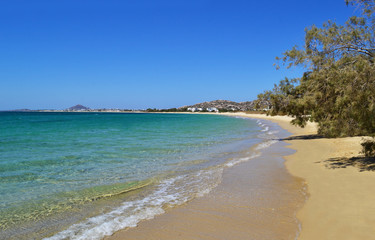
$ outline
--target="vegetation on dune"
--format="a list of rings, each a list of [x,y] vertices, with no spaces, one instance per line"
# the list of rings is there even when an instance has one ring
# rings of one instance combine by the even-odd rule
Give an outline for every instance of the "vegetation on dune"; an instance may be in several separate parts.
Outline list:
[[[293,79],[284,79],[271,90],[258,95],[258,101],[269,101],[271,105],[270,115],[287,114],[294,117],[292,124],[304,127],[308,121],[318,122],[318,133],[327,137],[362,136],[375,136],[375,66],[374,62],[375,52],[375,0],[346,0],[347,5],[351,5],[355,7],[359,16],[351,16],[343,26],[331,21],[324,23],[322,27],[312,26],[305,30],[305,45],[302,49],[296,46],[276,59],[288,68],[295,66],[301,66],[306,70],[301,78]],[[362,142],[366,155],[375,156],[375,139]]]

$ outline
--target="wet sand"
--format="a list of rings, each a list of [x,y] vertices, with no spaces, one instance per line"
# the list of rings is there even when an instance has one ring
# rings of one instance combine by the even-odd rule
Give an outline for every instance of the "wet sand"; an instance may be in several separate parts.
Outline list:
[[[154,219],[140,222],[137,227],[122,230],[105,239],[174,239],[242,239],[295,239],[299,231],[300,226],[295,216],[296,212],[303,204],[306,198],[304,191],[304,181],[289,174],[284,165],[283,156],[294,153],[294,151],[286,148],[286,143],[280,141],[269,148],[259,157],[246,162],[241,163],[230,168],[225,169],[221,183],[207,195],[193,200],[181,206],[170,209],[164,214],[155,217]]]
[[[296,198],[287,196],[299,193],[303,183],[299,180],[290,176],[288,172],[297,177],[302,178],[307,186],[309,197],[297,214],[298,219],[302,228],[297,239],[310,240],[323,239],[346,239],[350,240],[363,239],[375,239],[375,171],[362,171],[356,166],[348,166],[337,161],[333,158],[347,158],[360,156],[360,137],[335,139],[313,138],[309,135],[316,134],[316,125],[310,124],[304,129],[298,128],[289,124],[290,118],[277,116],[273,117],[257,114],[235,114],[244,117],[267,119],[277,123],[285,129],[294,134],[295,138],[283,142],[291,144],[287,148],[298,150],[294,154],[287,156],[285,164],[288,173],[280,160],[271,161],[276,164],[256,159],[225,170],[222,183],[209,194],[204,197],[196,199],[182,206],[169,210],[166,214],[158,216],[153,220],[141,222],[138,227],[118,232],[108,239],[295,239],[296,223],[292,213],[302,202],[299,194]],[[263,160],[269,156],[280,156],[280,152],[273,152],[262,156]],[[260,171],[250,172],[256,168]]]
[[[344,240],[371,239],[375,239],[375,172],[366,170],[362,171],[359,166],[351,166],[352,162],[339,159],[355,157],[362,157],[359,153],[361,149],[360,142],[362,138],[360,137],[338,138],[334,139],[318,138],[312,139],[304,136],[316,133],[316,126],[310,124],[307,128],[303,129],[292,126],[287,122],[291,119],[287,117],[270,117],[262,115],[248,115],[249,117],[267,119],[276,122],[281,126],[299,137],[289,141],[284,141],[291,144],[290,148],[297,150],[295,154],[286,157],[286,166],[289,172],[298,177],[304,178],[308,187],[309,197],[302,209],[298,212],[297,217],[302,222],[302,229],[299,239],[308,240],[325,239],[329,240],[336,239]]]

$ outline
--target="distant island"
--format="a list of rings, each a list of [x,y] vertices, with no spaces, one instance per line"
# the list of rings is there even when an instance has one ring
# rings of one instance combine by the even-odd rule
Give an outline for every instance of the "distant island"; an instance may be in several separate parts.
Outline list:
[[[67,109],[65,110],[68,111],[90,111],[91,109],[82,105],[78,104],[74,106]]]

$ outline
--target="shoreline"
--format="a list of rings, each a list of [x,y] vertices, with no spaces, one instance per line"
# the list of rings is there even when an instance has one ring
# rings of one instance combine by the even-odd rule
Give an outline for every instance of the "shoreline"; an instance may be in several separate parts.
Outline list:
[[[302,206],[306,199],[304,192],[304,181],[291,175],[284,166],[284,161],[282,157],[293,153],[294,151],[284,147],[288,144],[279,140],[270,147],[262,150],[262,154],[250,160],[225,169],[221,183],[208,194],[167,210],[166,212],[149,220],[141,221],[136,227],[123,229],[104,239],[108,240],[141,239],[249,239],[295,239],[300,229],[299,222],[295,216],[298,209]],[[290,133],[286,131],[277,124],[267,120],[268,127],[279,132],[278,137],[290,136]],[[249,152],[256,153],[257,146],[253,146]],[[237,114],[236,116],[244,117]]]
[[[359,156],[361,137],[355,137],[331,139],[310,137],[316,133],[316,124],[309,124],[304,128],[299,128],[289,124],[291,118],[284,116],[277,116],[273,117],[260,114],[232,113],[219,114],[221,115],[236,116],[268,120],[278,124],[282,128],[292,133],[292,137],[283,141],[289,144],[286,148],[293,149],[295,153],[284,157],[284,166],[291,175],[302,179],[307,185],[309,197],[296,215],[301,224],[301,229],[296,239],[310,240],[315,239],[375,239],[375,209],[374,205],[375,195],[371,190],[375,188],[375,172],[369,171],[359,171],[359,167],[347,165],[337,162],[334,158],[347,158]],[[124,233],[128,230],[121,230],[110,237],[104,239],[124,239]],[[154,223],[163,223],[159,216],[152,220],[141,222],[140,225]],[[177,207],[172,210],[181,209],[194,210],[190,202],[181,207]],[[200,239],[215,239],[208,232]],[[188,224],[184,219],[184,211],[179,219]],[[169,212],[160,216],[166,217],[171,214]],[[226,229],[230,231],[238,231],[242,229]],[[239,239],[234,236],[227,239]],[[194,239],[191,236],[183,239]],[[247,228],[245,223],[241,228]],[[214,221],[213,217],[207,221]],[[129,230],[140,229],[136,227]]]
[[[371,190],[375,188],[375,172],[361,169],[348,159],[355,157],[361,158],[360,152],[361,150],[360,142],[362,138],[358,137],[335,138],[331,139],[312,137],[316,132],[316,125],[310,124],[304,129],[293,126],[286,122],[288,117],[275,116],[275,117],[248,114],[248,117],[267,119],[276,122],[283,128],[294,134],[293,137],[283,141],[291,144],[288,148],[296,150],[296,153],[286,157],[285,165],[288,171],[293,175],[304,179],[308,188],[309,197],[301,209],[297,214],[297,218],[301,221],[302,228],[298,239],[306,240],[321,239],[345,239],[349,240],[360,239],[375,239],[375,195]]]

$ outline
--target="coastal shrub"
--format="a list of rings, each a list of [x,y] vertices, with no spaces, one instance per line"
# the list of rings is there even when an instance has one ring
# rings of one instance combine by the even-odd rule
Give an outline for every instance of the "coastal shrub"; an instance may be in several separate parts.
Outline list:
[[[318,133],[327,137],[338,137],[367,135],[371,136],[375,135],[375,67],[374,63],[375,51],[375,19],[373,15],[375,8],[375,0],[346,0],[347,5],[354,5],[359,10],[360,16],[351,16],[343,26],[331,21],[324,23],[322,27],[312,26],[305,30],[305,44],[303,48],[294,47],[276,59],[288,68],[295,66],[303,67],[306,71],[300,78],[292,79],[284,79],[271,90],[258,95],[258,102],[268,102],[271,107],[270,114],[287,114],[293,117],[292,124],[304,127],[308,121],[318,122]]]
[[[271,108],[268,113],[272,115],[281,114],[287,114],[293,117],[292,124],[304,127],[308,121],[318,122],[318,134],[328,137],[363,136],[375,136],[375,25],[375,0],[346,0],[346,5],[353,5],[360,14],[349,18],[343,26],[331,21],[324,23],[322,27],[312,26],[305,30],[305,45],[301,48],[295,46],[291,50],[284,52],[282,57],[275,58],[288,68],[298,66],[306,70],[300,78],[290,80],[286,78],[275,85],[273,89],[258,95],[258,103],[267,103]],[[367,157],[375,157],[375,138],[362,141],[362,152]]]
[[[375,138],[371,138],[373,139],[369,139],[363,140],[361,144],[363,149],[362,148],[362,153],[367,157],[375,157]]]

